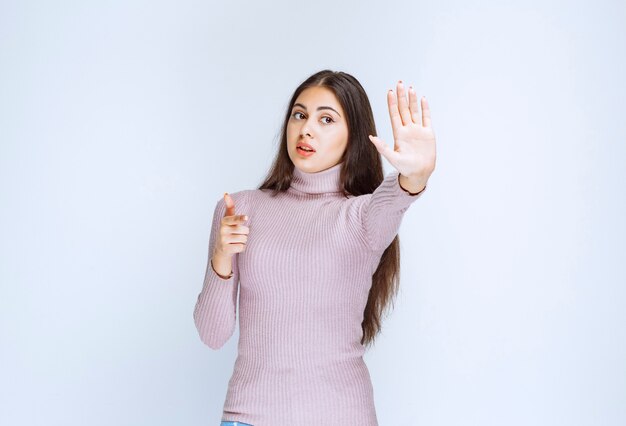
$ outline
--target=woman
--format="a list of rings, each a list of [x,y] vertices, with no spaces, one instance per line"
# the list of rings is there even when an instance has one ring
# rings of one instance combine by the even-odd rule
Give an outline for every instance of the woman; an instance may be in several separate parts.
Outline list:
[[[435,141],[427,101],[422,97],[420,115],[415,91],[410,87],[407,102],[406,89],[400,80],[396,94],[390,89],[387,98],[395,145],[393,150],[377,136],[369,99],[359,82],[348,73],[323,70],[306,79],[294,92],[285,115],[278,154],[264,182],[256,189],[227,194],[216,203],[209,242],[209,257],[204,282],[194,310],[194,321],[202,341],[213,349],[220,349],[233,333],[236,321],[237,292],[239,288],[239,334],[238,353],[225,400],[221,425],[262,426],[378,425],[370,376],[362,355],[380,330],[382,313],[398,291],[400,261],[398,231],[404,211],[422,195],[435,166]],[[395,167],[396,171],[383,176],[381,154]]]

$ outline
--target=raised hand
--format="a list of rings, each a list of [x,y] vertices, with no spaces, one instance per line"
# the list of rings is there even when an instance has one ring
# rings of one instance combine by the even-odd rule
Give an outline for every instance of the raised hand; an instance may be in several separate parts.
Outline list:
[[[398,96],[390,89],[387,94],[387,99],[394,140],[394,146],[392,150],[381,138],[369,134],[370,139],[377,149],[399,172],[414,187],[423,187],[434,170],[436,161],[436,151],[435,136],[431,124],[431,112],[425,97],[421,97],[421,115],[418,109],[417,96],[413,88],[409,88],[409,98],[407,102],[404,86],[400,80],[397,85]]]

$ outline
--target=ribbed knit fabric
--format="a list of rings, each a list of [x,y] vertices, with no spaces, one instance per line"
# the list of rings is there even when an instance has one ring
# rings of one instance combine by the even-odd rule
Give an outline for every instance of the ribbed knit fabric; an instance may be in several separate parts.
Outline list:
[[[390,172],[372,194],[344,197],[339,190],[341,163],[321,172],[307,173],[295,168],[290,188],[272,199],[270,190],[247,190],[231,193],[237,214],[248,214],[249,233],[246,250],[233,256],[233,276],[228,279],[219,278],[208,261],[203,285],[194,310],[194,321],[202,341],[212,349],[220,349],[232,335],[236,322],[237,291],[239,287],[239,331],[238,352],[224,402],[222,420],[246,422],[255,426],[318,426],[323,425],[378,426],[369,371],[363,359],[365,348],[361,343],[364,312],[374,273],[382,255],[397,233],[404,213],[425,191],[413,196],[400,187],[398,171]],[[225,209],[222,196],[215,207],[209,244],[210,259]]]

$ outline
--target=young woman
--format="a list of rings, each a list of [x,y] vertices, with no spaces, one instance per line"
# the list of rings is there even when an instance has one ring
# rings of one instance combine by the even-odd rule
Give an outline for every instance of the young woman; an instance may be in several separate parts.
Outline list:
[[[428,104],[422,97],[420,114],[415,91],[397,83],[397,95],[390,89],[387,98],[394,140],[393,149],[378,137],[369,100],[361,84],[348,73],[323,70],[307,78],[294,92],[285,115],[278,152],[266,179],[257,189],[225,194],[215,206],[209,243],[209,259],[203,285],[194,310],[194,321],[203,343],[219,350],[235,331],[237,303],[239,299],[239,330],[238,353],[225,399],[221,425],[262,426],[315,426],[335,424],[346,426],[378,426],[372,385],[363,354],[380,330],[382,314],[398,290],[400,257],[398,231],[405,210],[422,195],[435,166],[436,151]],[[381,153],[396,170],[384,177]]]

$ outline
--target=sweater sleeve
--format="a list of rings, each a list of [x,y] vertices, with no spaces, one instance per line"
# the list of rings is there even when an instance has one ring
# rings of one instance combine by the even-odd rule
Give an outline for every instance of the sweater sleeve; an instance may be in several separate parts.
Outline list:
[[[203,343],[216,350],[221,348],[233,334],[236,321],[236,309],[239,280],[239,274],[238,261],[239,253],[235,253],[232,257],[232,269],[233,275],[228,279],[221,278],[215,271],[211,265],[211,259],[226,207],[223,197],[215,205],[209,241],[208,259],[202,289],[198,296],[193,315],[196,328]],[[243,192],[230,194],[237,209],[237,213],[246,211],[241,206]]]
[[[414,201],[421,197],[426,190],[426,187],[416,195],[412,195],[400,186],[399,180],[400,174],[395,170],[387,174],[379,186],[370,194],[364,194],[358,210],[361,226],[366,240],[373,251],[385,250],[397,235],[404,213]]]

